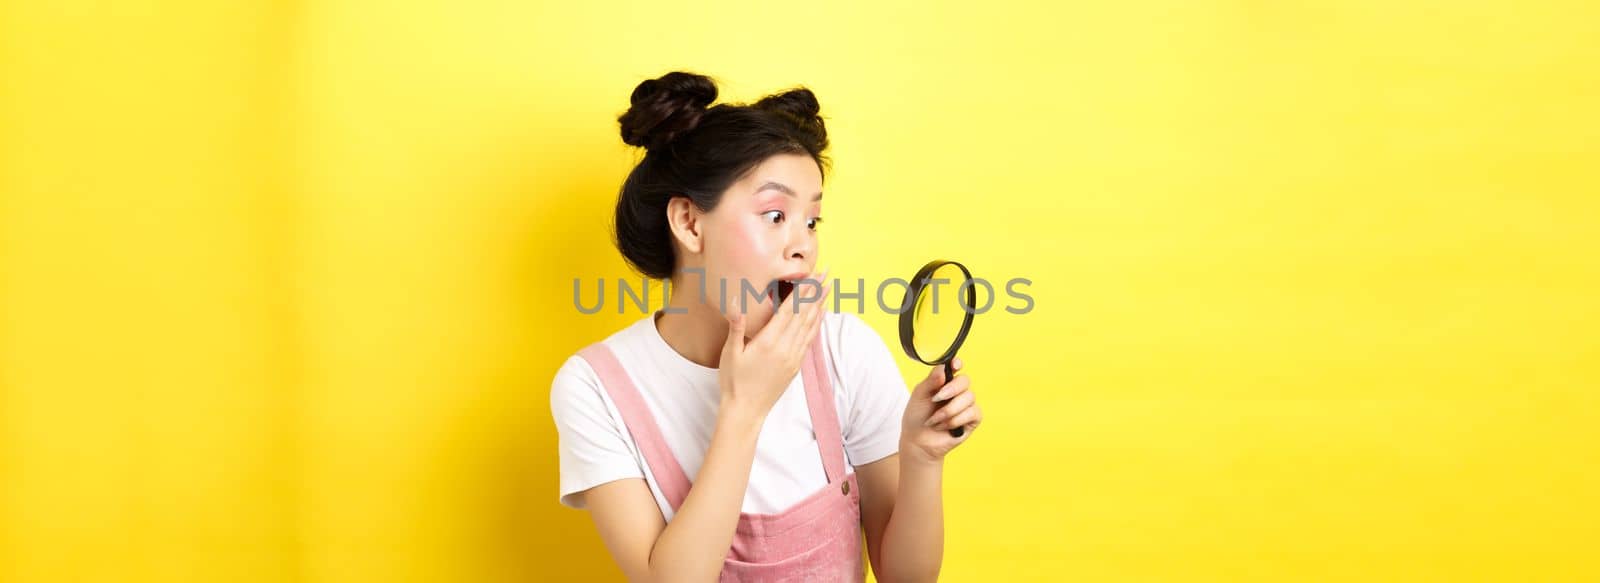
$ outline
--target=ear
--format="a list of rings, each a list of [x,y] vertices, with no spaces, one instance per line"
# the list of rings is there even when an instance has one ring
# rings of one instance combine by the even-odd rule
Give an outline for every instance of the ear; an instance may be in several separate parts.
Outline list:
[[[703,249],[703,223],[701,219],[705,215],[692,202],[689,198],[682,196],[677,196],[670,199],[666,210],[669,227],[674,237],[689,253],[700,253]]]

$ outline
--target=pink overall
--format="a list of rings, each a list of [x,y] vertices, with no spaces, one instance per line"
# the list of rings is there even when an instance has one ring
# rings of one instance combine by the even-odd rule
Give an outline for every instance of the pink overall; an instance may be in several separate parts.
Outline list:
[[[819,333],[800,368],[809,411],[828,484],[786,510],[776,514],[741,513],[721,574],[721,582],[782,581],[865,581],[865,570],[861,543],[859,493],[854,473],[846,475],[840,426],[824,361],[822,339]],[[579,355],[590,364],[621,413],[628,430],[648,463],[648,469],[675,512],[680,508],[692,484],[666,445],[648,408],[613,353],[600,342],[583,349]]]

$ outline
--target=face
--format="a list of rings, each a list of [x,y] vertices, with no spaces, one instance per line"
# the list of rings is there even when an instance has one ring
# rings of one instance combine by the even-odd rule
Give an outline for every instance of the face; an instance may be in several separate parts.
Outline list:
[[[822,177],[815,159],[803,154],[783,154],[768,158],[724,192],[716,208],[702,216],[702,244],[700,259],[705,270],[705,303],[729,315],[743,311],[746,315],[746,335],[753,337],[771,320],[777,302],[766,293],[773,282],[809,277],[815,269],[818,246],[817,229],[820,222]],[[719,282],[726,282],[726,302],[720,300]],[[789,284],[775,286],[784,296],[793,289]],[[813,286],[801,289],[810,298],[818,292]],[[691,282],[698,278],[691,273],[688,278]]]

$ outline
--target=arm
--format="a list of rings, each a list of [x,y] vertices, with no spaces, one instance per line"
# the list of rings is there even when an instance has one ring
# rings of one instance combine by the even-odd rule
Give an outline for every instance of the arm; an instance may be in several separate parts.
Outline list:
[[[720,415],[706,459],[683,504],[670,523],[665,522],[653,496],[642,479],[635,478],[607,483],[588,490],[584,495],[597,529],[610,553],[630,581],[710,581],[716,579],[731,543],[749,476],[762,417],[747,415]]]
[[[943,542],[942,476],[944,455],[971,437],[983,417],[970,390],[970,378],[962,375],[946,385],[941,367],[935,367],[934,372],[915,388],[908,403],[902,430],[900,453],[857,468],[862,494],[862,519],[873,571],[882,582],[936,581],[942,564]],[[962,438],[949,437],[948,430],[959,425],[968,428]]]
[[[897,454],[857,468],[862,491],[862,517],[872,569],[880,582],[917,581],[936,581],[942,562],[943,538],[942,493],[942,459],[929,463]]]

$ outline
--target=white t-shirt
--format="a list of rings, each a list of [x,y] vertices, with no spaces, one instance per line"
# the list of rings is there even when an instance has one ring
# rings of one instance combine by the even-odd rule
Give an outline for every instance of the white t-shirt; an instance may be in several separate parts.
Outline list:
[[[910,395],[886,345],[876,332],[854,314],[825,313],[821,327],[836,408],[840,421],[847,466],[867,464],[898,452],[902,414]],[[586,360],[573,355],[557,372],[552,385],[551,408],[559,437],[560,503],[577,509],[583,506],[571,495],[619,479],[644,477],[668,521],[674,514],[617,409]],[[658,333],[652,313],[604,340],[635,384],[673,455],[692,482],[698,473],[711,440],[720,399],[717,370],[698,365],[673,350]],[[798,372],[770,411],[761,429],[741,511],[764,514],[781,512],[827,484],[805,398],[803,382]]]

